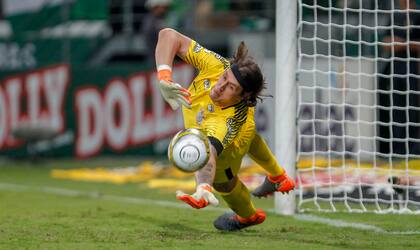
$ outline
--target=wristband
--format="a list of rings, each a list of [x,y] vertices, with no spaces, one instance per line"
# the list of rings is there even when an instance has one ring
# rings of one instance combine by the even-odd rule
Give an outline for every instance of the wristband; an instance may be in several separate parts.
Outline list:
[[[166,64],[162,64],[157,66],[157,71],[166,70],[172,71],[172,70],[171,66],[170,66]]]
[[[167,69],[162,69],[157,72],[157,77],[159,81],[162,80],[173,82],[172,77],[172,71]]]

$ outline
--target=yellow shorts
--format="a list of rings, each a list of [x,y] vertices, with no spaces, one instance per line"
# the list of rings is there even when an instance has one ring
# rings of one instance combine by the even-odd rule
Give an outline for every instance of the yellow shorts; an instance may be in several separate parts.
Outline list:
[[[227,182],[237,175],[240,169],[243,157],[247,154],[252,141],[256,133],[255,123],[245,123],[241,129],[237,136],[231,144],[226,148],[222,152],[218,157],[216,163],[216,172],[215,176],[214,183],[222,183]]]

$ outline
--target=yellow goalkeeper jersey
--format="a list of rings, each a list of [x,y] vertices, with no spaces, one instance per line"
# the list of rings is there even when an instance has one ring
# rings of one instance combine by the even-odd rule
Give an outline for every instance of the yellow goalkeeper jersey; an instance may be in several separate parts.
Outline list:
[[[233,150],[241,150],[243,155],[249,148],[240,146],[246,144],[251,138],[245,136],[251,134],[255,131],[254,112],[254,107],[248,107],[243,101],[230,107],[222,108],[214,104],[211,99],[209,94],[211,89],[217,82],[225,70],[231,66],[228,60],[214,52],[204,48],[195,41],[192,41],[188,51],[183,60],[197,68],[199,72],[188,88],[191,93],[192,105],[192,109],[183,108],[184,124],[185,128],[198,128],[203,130],[210,137],[217,139],[223,148],[216,148],[219,152],[234,144]]]

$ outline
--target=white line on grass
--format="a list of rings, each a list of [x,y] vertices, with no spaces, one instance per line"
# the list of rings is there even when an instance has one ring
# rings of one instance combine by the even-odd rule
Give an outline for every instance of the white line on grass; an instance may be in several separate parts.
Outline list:
[[[348,222],[340,220],[320,217],[318,216],[303,214],[298,214],[293,216],[297,220],[321,223],[336,227],[345,227],[357,229],[362,230],[371,231],[379,233],[393,234],[402,235],[413,235],[420,234],[420,231],[387,231],[379,227],[367,224],[362,223],[358,223]]]
[[[321,223],[330,225],[336,227],[344,227],[355,228],[355,229],[371,231],[381,233],[385,233],[386,231],[376,226],[360,223],[347,222],[339,220],[327,218],[325,218],[317,216],[304,214],[293,215],[297,220]]]
[[[87,192],[69,189],[50,187],[40,187],[6,183],[0,183],[0,189],[21,192],[37,192],[72,197],[86,197],[90,198],[116,202],[122,202],[134,204],[151,205],[155,205],[164,207],[181,208],[186,208],[190,209],[189,205],[168,201],[147,199],[134,197],[107,195],[96,192]],[[320,223],[336,227],[343,227],[352,228],[360,230],[372,231],[378,233],[405,235],[415,235],[420,234],[420,231],[387,231],[379,227],[367,224],[347,222],[341,220],[325,218],[313,215],[302,214],[298,214],[293,216],[296,220]],[[224,208],[210,207],[206,207],[205,210],[218,211],[228,211]],[[268,211],[274,213],[273,209]]]
[[[43,187],[29,186],[16,184],[4,183],[0,183],[0,189],[21,192],[38,192],[58,195],[72,197],[86,197],[94,199],[104,200],[108,201],[129,203],[133,204],[150,205],[155,205],[164,207],[181,208],[192,208],[184,203],[179,202],[175,202],[160,200],[147,199],[135,197],[122,196],[110,195],[103,194],[99,192],[87,192],[76,190],[59,188],[51,187]],[[219,211],[227,211],[227,209],[214,207],[209,206],[205,208],[206,210]]]

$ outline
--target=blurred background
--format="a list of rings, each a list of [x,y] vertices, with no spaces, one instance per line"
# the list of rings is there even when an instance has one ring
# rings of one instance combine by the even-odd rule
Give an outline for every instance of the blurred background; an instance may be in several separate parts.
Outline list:
[[[158,31],[164,27],[174,28],[196,40],[204,46],[226,57],[232,56],[237,46],[242,39],[249,45],[252,54],[262,66],[268,85],[267,93],[274,93],[275,71],[275,0],[113,0],[96,1],[92,0],[0,0],[0,112],[0,154],[16,158],[33,155],[78,157],[83,158],[100,155],[161,155],[165,153],[169,137],[182,127],[182,120],[179,114],[171,112],[164,103],[154,85],[154,52]],[[299,26],[299,52],[302,56],[301,67],[314,66],[313,55],[335,58],[385,58],[390,56],[378,44],[389,31],[391,10],[399,7],[399,1],[322,0],[318,1],[302,0],[299,12],[301,22]],[[258,129],[272,148],[274,135],[272,108],[274,104],[273,99],[267,99],[257,108],[256,117]],[[194,75],[194,70],[179,61],[175,70],[177,80],[187,86]],[[314,86],[312,72],[300,71],[301,85]],[[367,150],[389,154],[389,143],[383,141],[369,141],[367,144],[379,143],[378,149]],[[337,74],[342,66],[338,66],[325,76],[339,85]],[[375,72],[382,72],[387,64],[386,60],[375,60]],[[301,139],[301,151],[314,152],[315,148]],[[363,81],[362,85],[373,85],[367,89],[374,89],[374,80]],[[346,110],[355,120],[355,113],[350,105]],[[305,116],[306,108],[303,102],[299,116]],[[388,138],[387,129],[383,129],[379,137]],[[321,139],[316,142],[319,148],[326,145]],[[331,80],[326,79],[318,81],[323,85]],[[349,145],[351,151],[356,152],[357,147]],[[325,93],[317,92],[322,100]],[[361,111],[372,117],[373,113]],[[376,128],[372,126],[367,130],[372,131]],[[301,129],[305,133],[305,125]]]
[[[227,57],[231,57],[240,41],[245,41],[251,53],[262,67],[268,86],[266,94],[276,93],[274,87],[276,79],[276,0],[18,0],[0,0],[0,156],[9,159],[90,159],[98,157],[154,157],[164,161],[170,137],[183,127],[180,111],[174,112],[165,103],[156,87],[154,53],[158,31],[165,27],[171,27],[191,37],[205,47]],[[419,197],[420,144],[419,52],[403,55],[396,53],[397,44],[390,45],[390,34],[418,42],[419,23],[400,22],[407,4],[420,2],[413,0],[299,0],[296,27],[297,44],[297,148],[296,165],[299,184],[311,191],[322,186],[315,194],[323,194],[329,202],[338,193],[345,196],[354,191],[354,197],[378,196],[378,191],[394,204],[392,185],[412,190],[400,203],[414,200],[417,210]],[[275,96],[256,106],[257,129],[274,151],[275,125],[274,116]],[[177,60],[174,69],[174,80],[187,87],[196,73],[192,67]],[[147,162],[145,171],[137,174],[142,178],[156,166]],[[418,7],[410,9],[412,20],[420,20]],[[259,176],[246,184],[255,185],[262,180]],[[398,176],[417,179],[400,183]],[[53,172],[56,178],[70,173]],[[402,50],[411,51],[405,42]],[[332,191],[342,181],[345,185]],[[308,193],[300,189],[301,198]],[[349,182],[348,171],[355,181]],[[378,174],[379,169],[389,171]],[[390,65],[398,67],[392,71]]]
[[[275,1],[199,0],[180,1],[176,0],[108,0],[101,1],[89,0],[0,0],[0,23],[0,154],[13,158],[37,156],[72,157],[87,158],[100,155],[161,155],[165,153],[169,137],[182,127],[181,114],[174,113],[165,105],[154,84],[154,50],[159,29],[166,27],[174,28],[198,41],[204,46],[226,57],[231,56],[239,42],[245,40],[256,58],[262,63],[266,72],[270,72],[269,81],[274,82],[274,45]],[[187,86],[195,74],[193,69],[179,61],[175,70],[175,78]],[[267,134],[272,128],[268,113],[263,106],[258,112],[259,130]],[[269,99],[265,105],[271,105]]]

